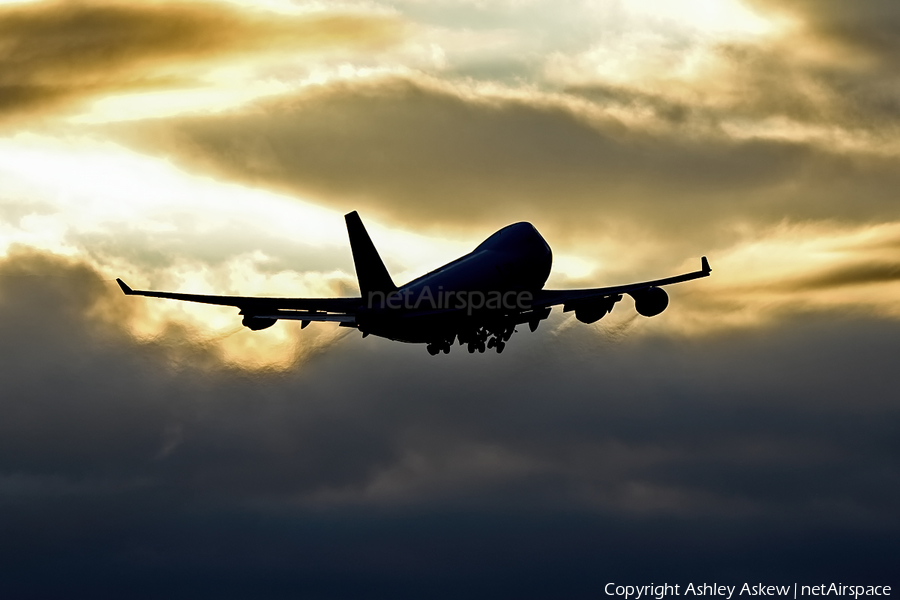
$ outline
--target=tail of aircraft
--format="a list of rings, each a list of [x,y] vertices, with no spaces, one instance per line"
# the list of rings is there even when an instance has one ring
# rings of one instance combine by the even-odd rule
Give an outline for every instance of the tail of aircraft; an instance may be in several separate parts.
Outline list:
[[[354,211],[345,215],[351,249],[361,293],[363,298],[367,298],[371,292],[391,292],[397,289],[364,226],[357,212]]]

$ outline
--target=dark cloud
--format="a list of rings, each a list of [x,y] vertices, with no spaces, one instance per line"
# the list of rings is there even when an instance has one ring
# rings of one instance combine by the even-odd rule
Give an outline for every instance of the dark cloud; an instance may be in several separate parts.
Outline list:
[[[813,274],[788,284],[791,289],[804,290],[813,290],[870,284],[889,283],[900,281],[900,263],[884,261],[870,261],[862,263],[845,265],[829,269],[821,273]]]
[[[889,58],[900,49],[900,7],[890,0],[870,0],[866,2],[849,3],[838,0],[790,0],[786,1],[760,0],[749,0],[749,4],[757,6],[767,12],[786,14],[797,19],[811,32],[817,37],[844,46],[844,49],[857,48],[888,63]]]
[[[900,182],[894,159],[866,153],[843,153],[816,144],[754,138],[739,141],[714,128],[697,129],[692,122],[669,128],[627,126],[614,119],[600,117],[563,100],[476,98],[439,85],[400,78],[352,84],[337,84],[232,113],[120,126],[112,133],[140,147],[171,154],[194,169],[316,198],[344,210],[357,209],[415,227],[466,226],[474,221],[501,224],[530,219],[552,234],[586,241],[618,231],[624,222],[669,242],[679,241],[698,254],[726,231],[720,226],[737,222],[825,219],[877,221],[900,216],[894,194]]]
[[[897,93],[900,88],[900,71],[895,58],[900,47],[900,7],[890,0],[850,3],[838,0],[773,2],[769,0],[751,0],[751,4],[771,16],[789,16],[795,24],[786,38],[764,45],[726,45],[720,49],[730,64],[727,78],[732,80],[731,98],[721,112],[733,116],[752,115],[757,118],[768,116],[785,116],[802,123],[813,123],[852,130],[863,129],[886,140],[894,139],[900,123],[900,105]]]
[[[220,364],[213,353],[175,328],[156,341],[136,343],[116,323],[127,319],[135,305],[85,265],[53,256],[17,253],[0,264],[0,377],[4,383],[0,409],[0,556],[6,589],[20,595],[194,596],[199,588],[222,597],[421,597],[424,589],[436,597],[597,597],[607,581],[659,578],[789,578],[890,583],[898,557],[898,412],[895,362],[900,338],[896,322],[800,317],[787,326],[690,340],[666,336],[606,337],[587,326],[553,334],[550,322],[531,335],[520,331],[504,354],[429,357],[422,348],[350,336],[339,346],[291,372],[254,374]]]
[[[598,82],[566,87],[568,93],[591,100],[602,106],[619,108],[638,113],[651,113],[659,120],[686,131],[697,130],[707,134],[737,123],[745,127],[757,125],[763,120],[778,117],[800,124],[836,127],[858,127],[871,124],[877,119],[875,114],[863,120],[857,108],[847,104],[848,99],[840,96],[834,81],[835,74],[819,67],[812,68],[794,56],[789,48],[775,42],[764,46],[750,44],[722,43],[712,51],[723,67],[715,76],[714,83],[706,79],[698,82],[655,86],[651,89]]]
[[[104,94],[156,88],[170,88],[194,84],[208,61],[273,50],[288,51],[320,50],[338,47],[382,47],[398,39],[400,27],[396,21],[384,17],[332,14],[289,16],[260,11],[240,10],[219,2],[156,2],[138,3],[99,1],[52,1],[0,6],[0,117],[34,113]]]

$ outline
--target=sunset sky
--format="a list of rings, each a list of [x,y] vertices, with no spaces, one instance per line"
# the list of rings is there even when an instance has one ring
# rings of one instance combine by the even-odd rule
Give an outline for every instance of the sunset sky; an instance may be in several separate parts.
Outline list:
[[[0,1],[0,568],[11,590],[49,597],[83,589],[97,597],[193,597],[198,588],[218,597],[600,598],[606,582],[770,579],[773,584],[831,577],[845,583],[896,584],[900,552],[900,7],[897,0],[404,0]],[[520,329],[504,354],[429,356],[421,346],[392,343],[328,324],[281,323],[260,333],[242,329],[236,310],[122,296],[116,276],[137,288],[240,295],[350,296],[358,293],[342,214],[358,209],[396,282],[404,282],[465,253],[504,224],[530,220],[555,251],[550,288],[612,285],[695,270],[708,255],[713,277],[670,287],[671,307],[653,320],[635,316],[630,298],[592,327],[556,310],[534,335]]]

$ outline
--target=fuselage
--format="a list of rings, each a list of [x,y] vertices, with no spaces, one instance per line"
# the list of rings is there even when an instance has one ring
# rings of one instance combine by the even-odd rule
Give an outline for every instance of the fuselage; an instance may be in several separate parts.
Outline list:
[[[550,247],[534,226],[524,221],[501,228],[471,252],[402,286],[394,292],[362,299],[368,304],[358,317],[360,331],[396,340],[412,342],[429,342],[465,327],[467,321],[473,322],[496,320],[518,311],[512,304],[521,292],[535,292],[543,288],[551,271],[552,255]]]

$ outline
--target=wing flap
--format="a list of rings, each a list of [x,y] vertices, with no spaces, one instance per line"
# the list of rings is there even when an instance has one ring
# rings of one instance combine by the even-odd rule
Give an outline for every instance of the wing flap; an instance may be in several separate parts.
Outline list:
[[[272,311],[252,314],[253,318],[283,320],[294,320],[324,322],[334,322],[356,324],[356,316],[351,314],[328,314],[319,312],[274,310]]]

